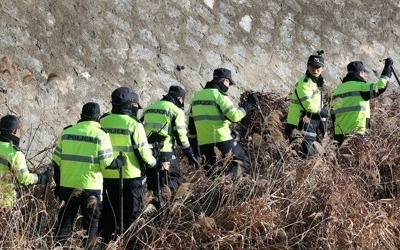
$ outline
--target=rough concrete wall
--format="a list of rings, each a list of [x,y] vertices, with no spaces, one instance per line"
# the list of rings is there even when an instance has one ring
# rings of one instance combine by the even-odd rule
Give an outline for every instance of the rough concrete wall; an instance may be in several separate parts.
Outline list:
[[[105,112],[110,109],[110,92],[117,87],[125,85],[131,87],[141,94],[143,107],[161,97],[172,83],[185,85],[189,97],[211,78],[212,70],[217,67],[226,67],[233,70],[233,77],[239,84],[228,92],[237,100],[243,90],[289,92],[296,79],[305,71],[307,56],[319,49],[325,49],[326,67],[324,74],[327,84],[333,86],[338,84],[345,73],[346,64],[352,60],[363,60],[368,68],[381,71],[382,63],[378,60],[390,56],[395,60],[395,64],[400,63],[398,39],[400,35],[399,18],[400,0],[377,1],[373,0],[271,0],[267,1],[255,0],[172,0],[168,1],[126,0],[103,1],[51,0],[29,0],[21,1],[1,0],[0,5],[0,45],[1,71],[0,86],[8,90],[8,94],[0,94],[1,115],[12,112],[21,115],[25,125],[24,144],[32,153],[51,145],[64,126],[76,122],[79,116],[81,106],[88,101],[98,101]],[[186,67],[179,72],[176,68],[177,64]],[[377,79],[372,73],[370,80]]]

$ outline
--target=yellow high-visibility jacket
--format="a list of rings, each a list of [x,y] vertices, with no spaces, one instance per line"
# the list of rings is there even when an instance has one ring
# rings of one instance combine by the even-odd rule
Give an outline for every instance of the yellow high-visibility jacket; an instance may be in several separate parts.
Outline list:
[[[12,206],[16,198],[16,180],[19,184],[26,185],[35,184],[38,182],[38,178],[37,174],[30,173],[26,164],[25,155],[21,152],[19,148],[10,141],[5,141],[1,140],[0,143],[0,206]]]
[[[226,94],[215,88],[205,88],[195,94],[190,103],[189,120],[189,137],[194,138],[197,136],[198,145],[202,145],[227,141],[232,139],[230,125],[234,122],[238,122],[246,115],[246,111],[242,108],[235,105]],[[192,126],[190,126],[190,122],[194,122],[195,131],[191,130]]]
[[[175,138],[178,145],[183,149],[190,147],[189,141],[187,135],[187,128],[185,115],[184,111],[173,103],[167,100],[161,100],[151,105],[145,109],[143,113],[143,117],[144,125],[147,136],[153,131],[165,136],[166,138],[160,152],[173,152],[173,147],[175,144]]]
[[[52,156],[52,160],[60,167],[60,186],[63,187],[82,189],[101,190],[103,183],[102,171],[113,162],[114,158],[110,137],[104,130],[102,130],[99,123],[94,121],[80,121],[76,125],[65,128],[62,132],[57,141],[56,148]]]
[[[295,85],[292,91],[290,104],[287,119],[287,123],[292,125],[297,126],[302,116],[307,113],[314,114],[318,113],[323,107],[322,96],[317,84],[311,78],[306,75],[302,75],[298,81]]]
[[[335,135],[346,135],[353,134],[364,135],[370,127],[370,104],[369,100],[378,96],[380,91],[386,88],[387,81],[386,77],[381,77],[376,83],[370,84],[363,81],[355,81],[357,80],[346,81],[337,87],[332,93],[330,105],[331,113],[334,118],[334,131]]]
[[[157,162],[153,156],[148,144],[146,134],[142,123],[133,116],[126,114],[121,114],[107,113],[100,119],[100,123],[103,129],[107,131],[110,135],[114,156],[117,157],[121,151],[126,157],[126,161],[123,170],[123,178],[137,178],[142,176],[142,171],[146,167],[154,167]],[[120,177],[118,171],[104,169],[103,174],[104,178],[109,178],[116,179]]]

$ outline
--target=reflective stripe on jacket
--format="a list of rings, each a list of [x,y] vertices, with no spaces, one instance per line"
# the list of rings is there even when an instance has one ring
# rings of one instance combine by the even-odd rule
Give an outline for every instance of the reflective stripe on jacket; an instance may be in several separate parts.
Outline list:
[[[189,141],[187,135],[187,131],[186,120],[184,111],[171,102],[166,100],[162,100],[155,103],[146,108],[143,114],[144,124],[145,130],[147,136],[153,131],[158,133],[167,137],[164,142],[161,152],[172,152],[173,147],[175,143],[175,139],[177,139],[177,143],[182,149],[186,148],[190,146]]]
[[[102,189],[103,179],[101,171],[103,169],[111,164],[114,158],[110,138],[108,134],[100,128],[100,123],[93,121],[82,121],[74,125],[63,130],[57,141],[56,148],[52,156],[52,160],[60,167],[60,186],[65,187],[81,189]]]
[[[148,144],[146,134],[142,123],[135,118],[127,114],[115,114],[111,113],[102,117],[100,120],[101,127],[109,133],[111,140],[113,149],[114,157],[117,157],[121,151],[126,157],[126,162],[123,168],[123,178],[137,178],[142,176],[141,169],[147,166],[152,167],[156,165],[156,160],[153,156]],[[104,178],[109,178],[116,179],[120,177],[118,171],[112,170],[103,170],[103,174]]]
[[[378,89],[382,89],[386,87],[387,79],[385,78],[380,78],[375,84],[370,84],[360,81],[348,81],[341,84],[333,91],[330,104],[331,114],[335,116],[334,123],[334,131],[335,135],[342,134],[346,135],[349,134],[355,134],[364,135],[369,127],[370,111],[370,105],[369,99],[376,98]],[[362,97],[361,92],[369,92],[369,98],[367,101]]]
[[[230,125],[231,123],[240,121],[246,114],[245,110],[243,108],[235,106],[228,96],[217,89],[211,88],[206,88],[196,93],[192,99],[190,106],[189,119],[193,119],[196,131],[198,143],[200,145],[222,142],[232,140]],[[189,137],[195,137],[195,135],[190,131]]]

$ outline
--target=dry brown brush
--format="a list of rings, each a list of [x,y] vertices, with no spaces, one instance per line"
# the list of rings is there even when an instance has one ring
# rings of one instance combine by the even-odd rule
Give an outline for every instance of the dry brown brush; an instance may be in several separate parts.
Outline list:
[[[203,170],[196,170],[181,156],[183,183],[176,193],[165,192],[166,206],[159,212],[148,201],[143,215],[123,237],[103,248],[111,249],[124,248],[128,245],[127,239],[133,239],[144,249],[400,249],[399,200],[399,158],[400,123],[396,93],[387,96],[383,105],[383,97],[372,102],[372,133],[367,137],[349,137],[339,149],[333,139],[331,126],[328,138],[321,139],[321,154],[305,159],[299,156],[282,134],[288,102],[287,97],[272,93],[263,93],[259,96],[262,115],[255,109],[236,127],[251,159],[252,167],[247,175],[234,181],[229,176],[221,175],[211,179],[206,177]],[[33,192],[27,189],[19,201],[17,209],[2,216],[0,232],[3,237],[0,247],[33,249],[34,245],[51,246],[58,202],[52,199],[45,209],[38,195],[38,187],[34,187]],[[35,234],[35,226],[39,213],[45,211],[46,216],[44,229],[40,236]],[[80,240],[81,232],[77,230],[71,240],[72,245]],[[231,158],[219,159],[223,166],[227,166]],[[248,93],[243,94],[243,101]]]

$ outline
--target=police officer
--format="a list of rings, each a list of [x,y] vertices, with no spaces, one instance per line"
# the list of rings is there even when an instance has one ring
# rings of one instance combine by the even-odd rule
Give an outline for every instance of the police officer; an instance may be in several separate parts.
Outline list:
[[[5,115],[0,120],[0,174],[1,178],[0,183],[0,207],[11,207],[15,202],[17,195],[16,188],[19,186],[15,184],[25,185],[36,184],[45,184],[49,181],[51,181],[52,176],[50,170],[42,174],[30,173],[26,164],[25,156],[19,148],[20,121],[15,115]]]
[[[102,128],[109,132],[115,156],[122,152],[126,157],[126,163],[122,169],[123,181],[123,210],[126,214],[120,215],[120,206],[118,197],[119,189],[119,174],[114,170],[103,170],[104,181],[103,190],[103,206],[102,215],[100,223],[100,234],[106,243],[112,240],[117,228],[116,222],[123,216],[123,229],[126,230],[139,216],[143,207],[142,198],[144,183],[145,168],[147,167],[168,170],[170,164],[166,162],[158,164],[156,159],[153,156],[148,144],[146,134],[143,125],[137,118],[138,111],[141,107],[139,104],[139,96],[127,87],[121,87],[114,90],[111,95],[112,105],[112,112],[104,114],[100,120]]]
[[[352,61],[347,66],[347,75],[343,78],[343,83],[336,88],[332,93],[330,105],[331,111],[331,115],[334,126],[334,137],[341,145],[344,140],[346,135],[366,135],[370,128],[370,105],[369,100],[378,96],[386,90],[388,80],[392,74],[393,59],[387,58],[382,72],[380,77],[376,83],[370,84],[367,83],[364,78],[366,73],[368,73],[361,61]]]
[[[198,146],[201,154],[205,156],[206,162],[205,169],[209,177],[219,172],[212,174],[218,159],[213,147],[217,147],[221,152],[223,156],[227,155],[231,150],[233,158],[229,165],[228,173],[232,173],[234,178],[240,173],[245,173],[248,169],[250,165],[249,159],[244,149],[232,136],[230,125],[241,120],[258,102],[256,95],[249,95],[249,99],[240,107],[235,106],[226,93],[231,85],[235,84],[232,79],[230,70],[225,68],[216,68],[213,73],[213,79],[207,83],[204,89],[196,93],[190,102],[189,119],[188,130],[189,128],[189,139],[195,155],[199,155]]]
[[[143,118],[146,134],[148,135],[155,132],[166,137],[166,138],[158,156],[159,161],[169,161],[171,165],[168,174],[168,186],[171,190],[176,191],[180,184],[180,173],[179,162],[175,155],[175,143],[180,147],[188,159],[190,164],[195,165],[197,169],[200,165],[194,155],[187,136],[187,128],[184,110],[184,100],[186,93],[184,89],[178,85],[174,85],[169,88],[168,93],[159,101],[146,108],[143,114]],[[147,180],[148,188],[154,192],[157,190],[157,185],[156,174],[152,171],[148,171],[147,176]]]
[[[302,136],[302,142],[300,152],[303,156],[309,156],[315,154],[315,150],[312,143],[318,140],[318,136],[319,128],[322,128],[322,135],[324,135],[326,130],[324,121],[328,115],[328,110],[324,107],[322,95],[320,88],[323,86],[324,80],[321,74],[324,69],[324,58],[322,57],[323,51],[318,51],[316,55],[309,56],[307,63],[307,72],[299,78],[292,91],[289,109],[287,118],[287,122],[285,126],[285,135],[292,141],[296,139],[296,137],[293,133],[294,129],[298,129]]]
[[[83,242],[83,245],[92,246],[96,236],[100,211],[101,192],[103,183],[102,170],[107,167],[114,168],[118,168],[122,166],[123,162],[123,158],[114,159],[110,137],[105,131],[101,129],[98,121],[100,117],[100,108],[97,103],[89,102],[82,107],[81,118],[76,125],[66,127],[62,132],[58,138],[55,151],[52,156],[55,172],[54,177],[56,184],[56,196],[58,196],[61,202],[66,203],[61,208],[58,214],[58,220],[59,224],[56,233],[57,240],[62,244],[66,243],[67,237],[71,235],[73,224],[79,208],[83,216],[82,225],[83,229],[87,230],[88,238],[87,243]]]

